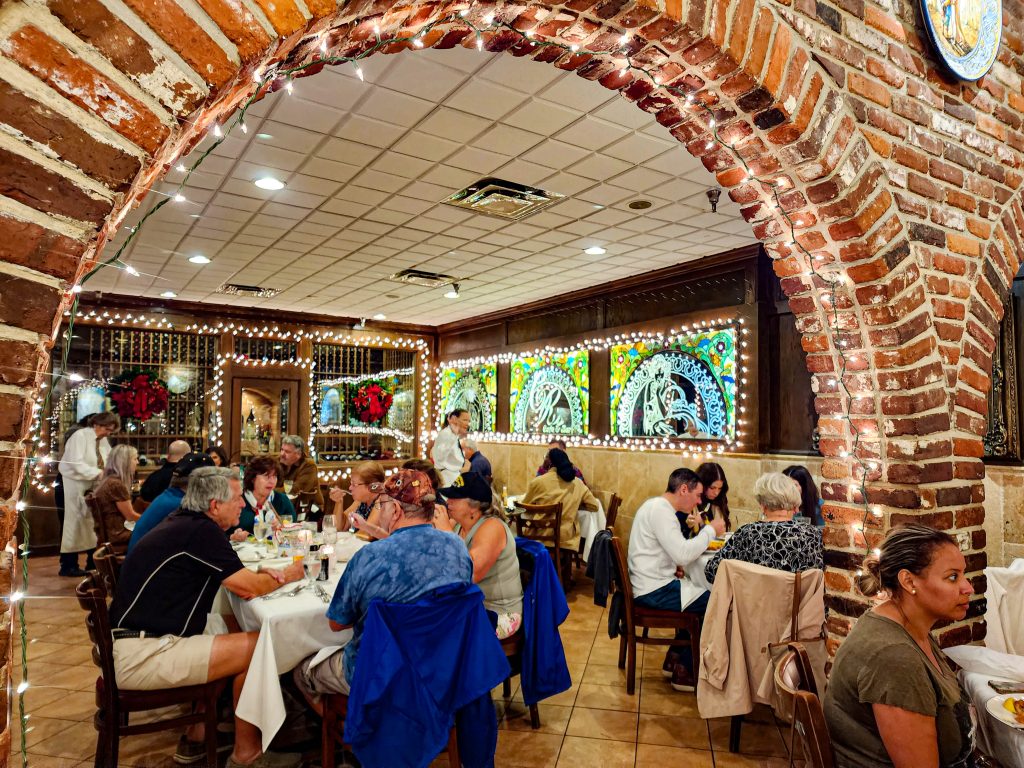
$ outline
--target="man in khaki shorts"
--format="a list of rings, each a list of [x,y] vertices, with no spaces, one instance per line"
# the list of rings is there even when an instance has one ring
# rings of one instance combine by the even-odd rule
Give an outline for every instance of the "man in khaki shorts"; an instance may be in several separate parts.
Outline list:
[[[283,583],[303,578],[302,564],[294,564],[282,570],[250,571],[243,566],[224,533],[238,524],[243,495],[236,470],[204,466],[192,472],[181,506],[139,541],[125,559],[111,609],[114,661],[118,687],[127,690],[152,690],[188,686],[232,677],[233,697],[236,706],[257,640],[257,632],[210,635],[202,633],[220,585],[246,599],[274,591]],[[289,768],[300,765],[300,755],[262,754],[259,728],[235,717],[235,747],[226,768]],[[185,764],[204,760],[203,725],[193,725],[181,739],[175,761]]]

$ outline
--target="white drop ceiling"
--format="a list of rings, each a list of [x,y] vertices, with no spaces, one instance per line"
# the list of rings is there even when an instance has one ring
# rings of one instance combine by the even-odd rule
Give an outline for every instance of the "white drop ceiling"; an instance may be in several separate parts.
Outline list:
[[[190,178],[185,203],[169,203],[148,221],[122,257],[142,274],[138,278],[116,269],[105,269],[87,284],[87,289],[155,298],[170,290],[181,300],[369,318],[382,313],[388,321],[439,325],[583,289],[756,242],[734,203],[723,194],[717,213],[712,213],[705,193],[716,181],[653,117],[598,84],[548,65],[505,55],[455,49],[374,56],[363,63],[364,83],[351,66],[329,67],[320,74],[295,81],[293,96],[280,91],[248,110],[246,135],[237,127]],[[438,203],[486,175],[562,193],[566,199],[516,224]],[[442,290],[388,282],[389,274],[411,267],[460,277],[461,297],[447,300]],[[184,174],[173,170],[132,214],[104,253],[110,255],[145,211],[175,188]],[[229,282],[279,288],[272,299],[226,298],[215,290]],[[281,191],[263,191],[252,182],[269,174],[286,182]],[[641,198],[653,204],[644,211],[629,210],[628,203]],[[183,162],[187,165],[213,141],[208,138]],[[213,260],[202,267],[187,260],[199,253]],[[607,250],[602,256],[584,254],[593,245]]]

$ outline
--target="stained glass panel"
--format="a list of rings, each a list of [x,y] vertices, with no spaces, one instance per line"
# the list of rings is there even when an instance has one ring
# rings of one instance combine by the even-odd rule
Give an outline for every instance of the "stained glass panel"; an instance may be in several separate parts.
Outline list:
[[[496,383],[497,365],[492,363],[463,368],[442,368],[440,372],[440,409],[439,418],[440,426],[444,426],[446,415],[458,408],[470,411],[470,430],[476,432],[494,432],[496,427],[497,392]]]
[[[682,334],[660,340],[647,340],[617,345],[610,348],[610,385],[611,431],[613,435],[625,437],[650,437],[707,440],[733,440],[736,432],[736,354],[737,331],[733,326],[700,332]]]
[[[512,433],[524,434],[587,435],[589,427],[589,351],[582,350],[569,353],[545,354],[538,356],[524,356],[511,361],[510,409]]]

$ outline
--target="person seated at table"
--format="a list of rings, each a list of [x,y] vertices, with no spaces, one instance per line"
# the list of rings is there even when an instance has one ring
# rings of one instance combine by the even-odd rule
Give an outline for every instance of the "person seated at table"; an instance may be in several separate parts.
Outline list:
[[[329,497],[334,503],[334,513],[337,531],[346,531],[352,527],[352,515],[357,514],[375,525],[379,524],[380,511],[377,503],[386,477],[384,468],[378,461],[365,461],[352,468],[347,490],[341,488],[341,477],[329,493]],[[343,510],[342,505],[346,494],[352,496],[353,502]]]
[[[710,593],[685,576],[685,568],[700,558],[714,538],[725,532],[724,520],[716,517],[702,527],[695,537],[685,539],[675,513],[682,512],[696,521],[700,519],[696,509],[702,497],[703,487],[697,475],[690,469],[680,468],[670,474],[665,493],[644,502],[636,512],[630,534],[628,549],[628,572],[636,604],[649,608],[685,612],[704,616]],[[693,690],[695,679],[691,649],[687,646],[673,646],[667,652],[662,671],[672,677],[672,686],[678,690]]]
[[[324,501],[320,485],[317,467],[315,461],[306,455],[306,446],[304,440],[296,435],[287,435],[283,437],[279,456],[279,469],[277,489],[282,491],[287,483],[291,483],[290,495],[296,499],[296,505],[305,508],[315,506],[322,512],[324,508]]]
[[[931,632],[936,624],[963,621],[974,589],[965,575],[966,562],[955,539],[947,533],[919,525],[907,525],[891,529],[876,555],[868,556],[856,581],[859,589],[868,598],[884,592],[886,599],[862,615],[838,649],[823,705],[837,768],[894,768],[966,768],[973,765],[970,702]]]
[[[446,427],[439,431],[429,454],[442,478],[443,483],[450,484],[461,472],[469,470],[468,459],[463,453],[459,442],[461,438],[466,437],[471,420],[469,412],[464,409],[458,408],[448,414]]]
[[[365,620],[371,600],[395,603],[413,603],[429,592],[447,585],[473,583],[474,565],[464,543],[455,534],[435,529],[432,524],[436,497],[425,474],[414,470],[400,469],[385,480],[379,502],[381,510],[380,525],[390,534],[387,538],[360,549],[347,564],[326,613],[330,628],[339,633],[351,628],[351,637],[340,635],[334,645],[345,646],[313,667],[311,656],[299,664],[294,673],[296,683],[314,709],[322,715],[319,695],[326,693],[348,693],[357,660]]]
[[[239,527],[250,533],[254,531],[254,524],[257,517],[272,526],[278,526],[283,522],[281,517],[288,517],[295,523],[295,510],[288,496],[281,491],[274,490],[278,479],[278,464],[274,458],[267,456],[252,458],[247,465],[243,480],[244,496],[244,504],[240,517]]]
[[[692,526],[687,524],[685,515],[678,514],[682,531],[687,538],[691,538],[699,532],[703,524],[716,517],[724,520],[726,532],[731,530],[731,524],[728,500],[728,482],[723,468],[719,464],[711,462],[704,462],[695,471],[702,484],[703,489],[701,499],[697,509],[701,519]]]
[[[402,462],[401,468],[406,469],[413,469],[424,473],[428,478],[433,489],[436,491],[444,484],[439,473],[433,463],[426,459],[412,458]]]
[[[210,457],[213,462],[213,466],[222,467],[227,467],[231,465],[226,451],[222,445],[210,445],[204,452],[204,454]]]
[[[453,485],[440,489],[440,493],[447,502],[447,508],[440,506],[435,507],[434,525],[441,530],[449,530],[456,533],[464,540],[473,562],[473,580],[484,593],[484,607],[496,620],[496,634],[499,639],[507,638],[517,631],[522,622],[523,604],[523,591],[514,535],[504,519],[504,510],[497,503],[490,483],[477,472],[460,474]]]
[[[492,468],[490,462],[480,451],[478,446],[475,441],[469,438],[463,438],[460,442],[463,452],[470,463],[470,467],[468,471],[477,473],[483,477],[488,483],[492,483]]]
[[[577,475],[575,468],[564,451],[558,448],[549,449],[547,461],[552,468],[544,474],[531,479],[519,503],[534,505],[562,504],[562,521],[559,547],[574,551],[578,549],[580,533],[578,512],[583,509],[596,512],[599,508],[599,502],[589,489]],[[524,514],[524,518],[530,518],[529,514]]]
[[[806,468],[800,465],[792,465],[785,468],[782,473],[794,480],[801,486],[801,503],[797,514],[793,518],[800,521],[806,520],[820,528],[825,527],[825,521],[822,512],[823,503],[812,475]]]
[[[566,441],[559,439],[553,439],[548,444],[549,450],[554,449],[558,449],[564,452],[568,451]],[[549,455],[546,455],[543,463],[538,468],[536,475],[539,476],[546,474],[552,467]],[[574,470],[575,476],[581,480],[586,485],[588,485],[581,470],[574,464]]]
[[[191,452],[191,446],[185,440],[174,440],[168,447],[165,461],[159,468],[150,474],[142,484],[139,495],[144,502],[151,503],[158,496],[169,487],[173,471],[177,464],[183,457]]]
[[[217,591],[221,586],[244,599],[266,594],[286,583],[304,578],[302,563],[293,564],[281,570],[261,569],[255,572],[244,567],[223,532],[238,525],[243,493],[236,472],[230,468],[202,467],[191,472],[181,508],[167,517],[132,549],[124,561],[110,611],[115,675],[119,689],[128,690],[157,690],[202,684],[219,679],[232,679],[233,702],[237,705],[259,633],[203,634]],[[235,716],[234,747],[226,768],[289,768],[300,765],[300,755],[262,754],[259,728]],[[180,740],[175,761],[184,763],[199,762],[205,758],[203,725],[192,725]]]
[[[137,545],[141,538],[153,529],[169,515],[180,507],[188,484],[188,479],[192,472],[201,467],[214,466],[211,456],[207,454],[189,453],[179,461],[172,476],[170,487],[156,498],[145,510],[135,524],[128,546],[129,552]],[[245,530],[239,529],[230,537],[234,540],[244,540],[247,536]]]
[[[724,560],[739,560],[769,568],[795,573],[810,569],[824,569],[822,530],[792,520],[801,502],[801,492],[797,482],[781,473],[764,473],[754,484],[754,496],[762,511],[763,520],[742,525],[704,567],[708,583],[714,583],[720,563]]]
[[[125,444],[117,444],[111,451],[107,459],[98,485],[92,493],[94,508],[94,527],[99,543],[108,542],[119,552],[123,552],[127,546],[132,532],[124,527],[125,521],[136,521],[141,516],[132,508],[131,497],[131,490],[138,461],[138,453],[135,448]]]

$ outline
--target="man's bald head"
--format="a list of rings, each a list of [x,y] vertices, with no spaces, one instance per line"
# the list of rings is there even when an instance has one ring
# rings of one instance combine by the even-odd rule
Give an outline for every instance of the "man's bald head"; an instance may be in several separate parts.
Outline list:
[[[181,460],[183,457],[191,452],[191,447],[189,443],[183,440],[175,440],[169,445],[166,458],[168,463],[175,463]]]

